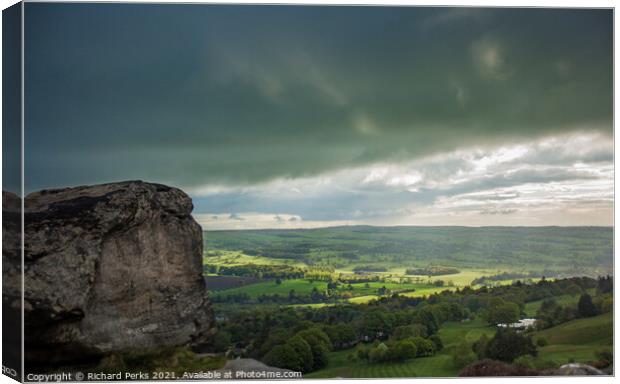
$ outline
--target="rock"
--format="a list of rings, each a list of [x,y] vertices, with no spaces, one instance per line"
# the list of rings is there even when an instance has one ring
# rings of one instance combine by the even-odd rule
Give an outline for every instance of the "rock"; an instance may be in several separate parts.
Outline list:
[[[569,363],[562,366],[552,374],[557,375],[572,375],[576,376],[595,375],[607,375],[602,371],[589,365],[580,363]]]
[[[233,379],[243,380],[248,379],[289,379],[302,378],[301,376],[297,377],[292,375],[293,371],[281,368],[269,366],[257,360],[249,358],[236,358],[238,359],[228,360],[223,368],[217,371],[223,375],[227,373],[231,374]]]
[[[190,198],[179,189],[137,181],[41,191],[28,195],[25,200],[25,273],[25,358],[29,362],[70,360],[109,353],[172,346],[201,344],[214,330],[213,317],[202,273],[202,231],[191,215],[193,206]],[[5,292],[5,300],[19,298],[19,276],[18,272],[19,244],[12,242],[13,250],[3,254],[3,265],[7,264],[9,292]]]

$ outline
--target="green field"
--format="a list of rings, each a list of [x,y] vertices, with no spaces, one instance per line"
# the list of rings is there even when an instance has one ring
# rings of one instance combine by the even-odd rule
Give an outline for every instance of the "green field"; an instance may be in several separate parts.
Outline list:
[[[413,359],[400,363],[384,363],[374,364],[363,362],[351,361],[348,357],[355,349],[331,352],[329,356],[329,364],[325,369],[303,376],[307,378],[331,378],[335,377],[352,378],[410,377],[453,377],[457,375],[459,370],[453,363],[450,352],[455,346],[463,340],[474,343],[483,333],[492,336],[495,331],[494,327],[487,326],[479,320],[457,323],[452,322],[444,324],[440,329],[439,334],[444,344],[444,350],[434,356]]]
[[[414,359],[400,363],[386,363],[372,364],[364,362],[353,361],[348,358],[356,349],[332,352],[329,356],[329,364],[325,369],[303,376],[307,378],[331,378],[335,377],[352,378],[411,377],[453,377],[457,375],[459,370],[453,363],[450,354],[451,350],[463,341],[472,343],[479,339],[482,334],[492,337],[495,332],[495,328],[484,324],[478,319],[473,321],[457,323],[452,322],[446,323],[439,329],[439,334],[444,344],[444,350],[434,356]],[[574,320],[546,330],[535,333],[534,337],[545,336],[551,344],[538,350],[541,359],[551,361],[557,365],[565,364],[572,361],[585,363],[596,359],[595,353],[605,348],[612,349],[612,341],[613,323],[611,313],[590,318]]]
[[[231,266],[251,264],[262,265],[288,265],[292,266],[305,267],[305,264],[291,259],[275,259],[259,256],[251,256],[239,251],[221,250],[213,251],[205,251],[203,258],[203,263],[207,264],[211,264]]]
[[[542,359],[546,359],[554,362],[557,364],[564,364],[572,360],[585,363],[596,359],[595,353],[603,349],[613,350],[613,320],[612,313],[608,313],[593,317],[574,320],[536,333],[535,337],[544,336],[550,343],[550,345],[539,349],[539,355]]]
[[[394,293],[408,297],[426,297],[444,291],[470,286],[474,280],[484,276],[483,283],[492,287],[520,280],[526,283],[512,288],[524,287],[521,293],[528,295],[526,287],[546,276],[547,281],[561,284],[566,276],[594,276],[611,272],[612,248],[612,228],[578,227],[516,228],[508,227],[466,228],[462,227],[341,227],[304,230],[225,231],[205,232],[205,250],[203,258],[206,271],[221,275],[208,278],[212,287],[210,295],[223,318],[254,309],[281,311],[285,308],[301,314],[308,310],[329,311],[333,304],[365,304],[380,297],[379,290],[385,287],[384,298]],[[415,358],[402,362],[371,363],[354,359],[355,349],[329,352],[327,367],[303,376],[307,378],[328,378],[455,377],[461,369],[453,362],[452,351],[463,342],[473,344],[482,335],[493,336],[497,329],[482,322],[480,312],[475,312],[475,320],[443,323],[438,331],[445,348],[433,356]],[[597,352],[612,347],[613,325],[611,313],[570,321],[546,330],[534,332],[533,338],[545,337],[550,344],[538,348],[538,362],[557,366],[572,361],[588,363],[596,360]],[[407,268],[421,268],[431,274],[449,270],[441,267],[457,268],[458,273],[431,276],[407,275]],[[534,318],[544,300],[526,302],[521,315]],[[553,297],[559,305],[576,307],[580,294]],[[391,300],[383,300],[371,306],[355,305],[347,310],[361,310],[389,305]],[[583,287],[593,296],[597,294],[593,284]],[[546,297],[545,285],[540,285],[541,294],[530,297]],[[227,325],[236,332],[236,321]],[[294,311],[295,307],[305,307],[304,311]],[[561,292],[573,292],[562,288]],[[369,281],[351,283],[346,281]]]
[[[371,364],[363,362],[353,362],[348,359],[348,355],[353,351],[339,351],[330,353],[329,358],[329,364],[325,369],[304,375],[304,378],[385,378],[408,377],[455,377],[459,370],[453,366],[451,357],[444,354],[440,354],[433,356],[414,359],[407,362],[399,363],[389,363]]]
[[[576,306],[579,296],[569,295],[563,295],[554,297],[553,298],[559,305],[564,306],[569,305]],[[535,317],[538,310],[542,304],[544,300],[539,300],[526,303],[524,309],[524,313],[529,317]]]
[[[309,295],[312,291],[314,287],[321,291],[327,290],[327,282],[323,281],[317,281],[311,282],[304,279],[290,279],[288,280],[282,280],[281,284],[276,284],[275,280],[270,280],[254,284],[247,285],[240,287],[219,291],[214,295],[227,295],[245,293],[254,298],[264,294],[270,295],[277,294],[285,296],[288,295],[291,290],[295,290],[296,294],[301,295]]]
[[[214,263],[222,262],[245,262],[242,256],[235,261],[232,253],[259,258],[251,259],[257,262],[333,267],[339,272],[351,272],[355,267],[370,266],[384,268],[390,273],[403,274],[406,268],[442,265],[478,271],[461,276],[446,276],[437,278],[456,280],[455,284],[468,284],[472,278],[498,270],[525,273],[532,272],[543,273],[547,276],[561,274],[594,276],[612,272],[613,232],[612,227],[385,227],[351,226],[300,230],[269,230],[213,231],[204,232],[205,262]],[[222,251],[232,252],[219,259],[208,255]]]
[[[277,284],[275,280],[271,280],[215,292],[212,294],[224,296],[245,293],[251,298],[255,298],[261,295],[272,295],[277,294],[285,296],[293,289],[297,295],[309,295],[315,287],[320,291],[325,291],[327,288],[327,281],[313,281],[305,279],[286,279]],[[353,289],[348,289],[348,284],[341,285],[338,290],[339,293],[349,293],[355,297],[349,301],[354,302],[366,302],[377,297],[377,290],[383,287],[390,289],[392,293],[411,290],[416,290],[412,292],[401,293],[408,296],[416,295],[421,296],[440,291],[447,288],[440,288],[427,284],[398,283],[394,282],[369,282],[367,283],[356,283],[350,284]]]

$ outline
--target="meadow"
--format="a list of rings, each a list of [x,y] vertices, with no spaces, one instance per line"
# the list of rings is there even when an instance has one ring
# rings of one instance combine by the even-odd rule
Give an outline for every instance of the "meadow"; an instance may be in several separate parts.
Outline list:
[[[421,302],[434,303],[452,295],[460,295],[473,289],[500,300],[497,305],[520,303],[517,307],[518,316],[508,322],[523,318],[535,318],[544,301],[552,297],[558,305],[574,313],[582,294],[599,295],[592,278],[609,273],[612,265],[612,228],[582,227],[553,227],[531,228],[492,227],[482,228],[448,227],[338,227],[304,230],[211,231],[204,233],[205,247],[203,258],[205,277],[216,314],[221,319],[225,337],[249,345],[274,342],[260,338],[269,330],[253,333],[237,324],[257,324],[252,314],[270,313],[284,316],[283,323],[288,327],[296,323],[286,316],[326,319],[320,312],[332,310],[338,314],[388,306],[391,299],[405,301],[405,307],[396,307],[395,312]],[[304,374],[304,378],[329,378],[456,377],[463,367],[454,358],[466,342],[469,347],[483,335],[492,338],[498,329],[486,322],[485,311],[494,308],[490,301],[485,301],[486,310],[474,307],[468,315],[443,322],[437,331],[444,348],[430,355],[400,360],[372,362],[355,357],[357,347],[326,352],[327,365]],[[608,312],[594,317],[570,316],[561,324],[531,333],[532,340],[545,339],[547,344],[538,346],[537,361],[556,368],[569,362],[594,363],[603,349],[612,349],[613,316]],[[572,276],[590,276],[581,289],[567,290],[565,281]],[[510,293],[512,289],[528,292],[540,290],[540,295],[523,300]],[[250,351],[277,366],[286,367],[286,353],[278,360]],[[415,271],[427,271],[429,275],[411,275]],[[358,319],[349,319],[363,331]],[[550,288],[556,283],[563,288],[558,291]],[[285,315],[289,309],[298,313]],[[444,295],[436,295],[445,291],[453,291]]]
[[[548,277],[554,275],[576,275],[595,276],[610,273],[612,269],[613,231],[611,227],[383,227],[352,226],[312,229],[280,230],[204,231],[205,258],[211,262],[230,262],[233,257],[240,257],[236,262],[245,262],[242,257],[255,256],[254,262],[330,267],[341,273],[350,273],[357,267],[369,266],[384,269],[389,273],[403,274],[407,268],[424,267],[431,265],[444,265],[461,269],[495,271],[499,270],[528,273],[534,272]]]
[[[480,319],[466,322],[448,322],[443,325],[438,333],[444,344],[444,349],[440,352],[433,356],[412,359],[404,362],[394,363],[382,363],[370,364],[366,362],[354,361],[350,358],[355,349],[330,352],[328,366],[324,369],[305,375],[304,378],[332,378],[336,377],[349,378],[446,377],[455,377],[461,369],[454,364],[451,354],[454,348],[463,341],[473,343],[484,334],[490,337],[495,333],[496,327],[485,325]],[[596,352],[606,348],[612,349],[612,335],[613,325],[611,312],[591,318],[574,320],[558,326],[534,333],[534,338],[543,336],[549,340],[550,345],[539,348],[539,358],[559,365],[574,362],[586,363],[596,359]]]

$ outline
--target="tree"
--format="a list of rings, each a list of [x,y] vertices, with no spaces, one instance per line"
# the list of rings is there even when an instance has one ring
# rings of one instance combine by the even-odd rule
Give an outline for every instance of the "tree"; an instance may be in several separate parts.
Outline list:
[[[400,340],[413,337],[426,337],[426,327],[421,324],[412,324],[410,325],[400,326],[396,327],[393,333],[392,337],[396,340]]]
[[[432,356],[435,352],[434,345],[430,340],[420,337],[416,337],[409,339],[409,340],[413,341],[416,346],[417,352],[417,356],[420,357],[428,356]]]
[[[541,329],[551,327],[557,324],[562,320],[563,316],[562,317],[563,308],[553,299],[545,299],[541,305],[536,314],[537,322],[537,327]]]
[[[226,332],[227,331],[218,330],[218,332],[214,335],[212,344],[215,351],[218,352],[226,352],[231,344],[231,337],[230,333]]]
[[[437,319],[433,311],[429,307],[425,307],[416,312],[416,317],[415,322],[420,323],[426,326],[427,331],[427,335],[431,335],[436,333],[439,328],[439,324]]]
[[[519,320],[520,310],[518,305],[514,303],[510,302],[503,301],[496,305],[494,305],[488,308],[487,309],[484,314],[485,321],[490,324],[497,324],[504,323],[506,324],[515,322]]]
[[[599,277],[597,282],[597,286],[596,290],[598,295],[599,294],[612,293],[613,291],[613,280],[611,276],[608,275],[604,277]]]
[[[287,344],[282,344],[274,347],[263,357],[263,362],[268,365],[288,369],[295,371],[302,371],[304,366],[303,361],[301,361],[295,350],[291,346]]]
[[[441,351],[443,348],[443,343],[440,337],[436,334],[432,335],[428,338],[432,343],[433,343],[435,352],[436,351]]]
[[[331,342],[327,334],[316,327],[314,327],[299,332],[295,335],[302,338],[310,347],[313,359],[312,370],[317,370],[326,366],[328,362],[328,353],[331,346]]]
[[[278,277],[275,281],[276,285],[280,285],[282,282],[283,281],[279,278]]]
[[[590,295],[586,293],[580,296],[577,308],[579,317],[590,317],[598,315],[598,310],[594,304]]]
[[[264,356],[277,345],[281,345],[286,343],[290,339],[291,335],[290,331],[288,329],[280,328],[274,328],[270,330],[268,335],[265,340],[260,347],[259,352],[261,356]]]
[[[335,349],[347,348],[357,341],[357,336],[354,328],[347,324],[342,323],[330,326],[326,326],[324,329],[332,343],[332,347]]]
[[[397,342],[390,348],[388,352],[388,356],[390,361],[404,361],[416,357],[417,353],[417,348],[415,343],[410,339],[405,339]]]
[[[383,343],[381,343],[374,347],[369,351],[368,355],[370,362],[380,362],[384,361],[386,357],[388,352],[388,347]]]
[[[485,351],[485,356],[492,359],[508,362],[512,362],[517,357],[528,354],[534,356],[538,355],[536,347],[532,341],[531,337],[526,336],[511,329],[504,329],[500,328],[489,342]]]
[[[308,343],[304,339],[297,335],[296,335],[287,342],[286,345],[290,346],[294,352],[300,362],[300,368],[295,371],[300,371],[306,373],[312,371],[314,364],[312,351]]]

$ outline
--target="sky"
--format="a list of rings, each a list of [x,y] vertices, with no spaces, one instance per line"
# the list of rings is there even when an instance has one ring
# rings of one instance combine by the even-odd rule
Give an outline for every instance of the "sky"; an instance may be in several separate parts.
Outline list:
[[[343,225],[613,225],[613,105],[612,11],[579,9],[491,9],[469,8],[84,4],[27,4],[25,13],[26,27],[25,155],[27,191],[135,179],[167,184],[183,189],[194,199],[194,217],[206,229],[304,228]]]

